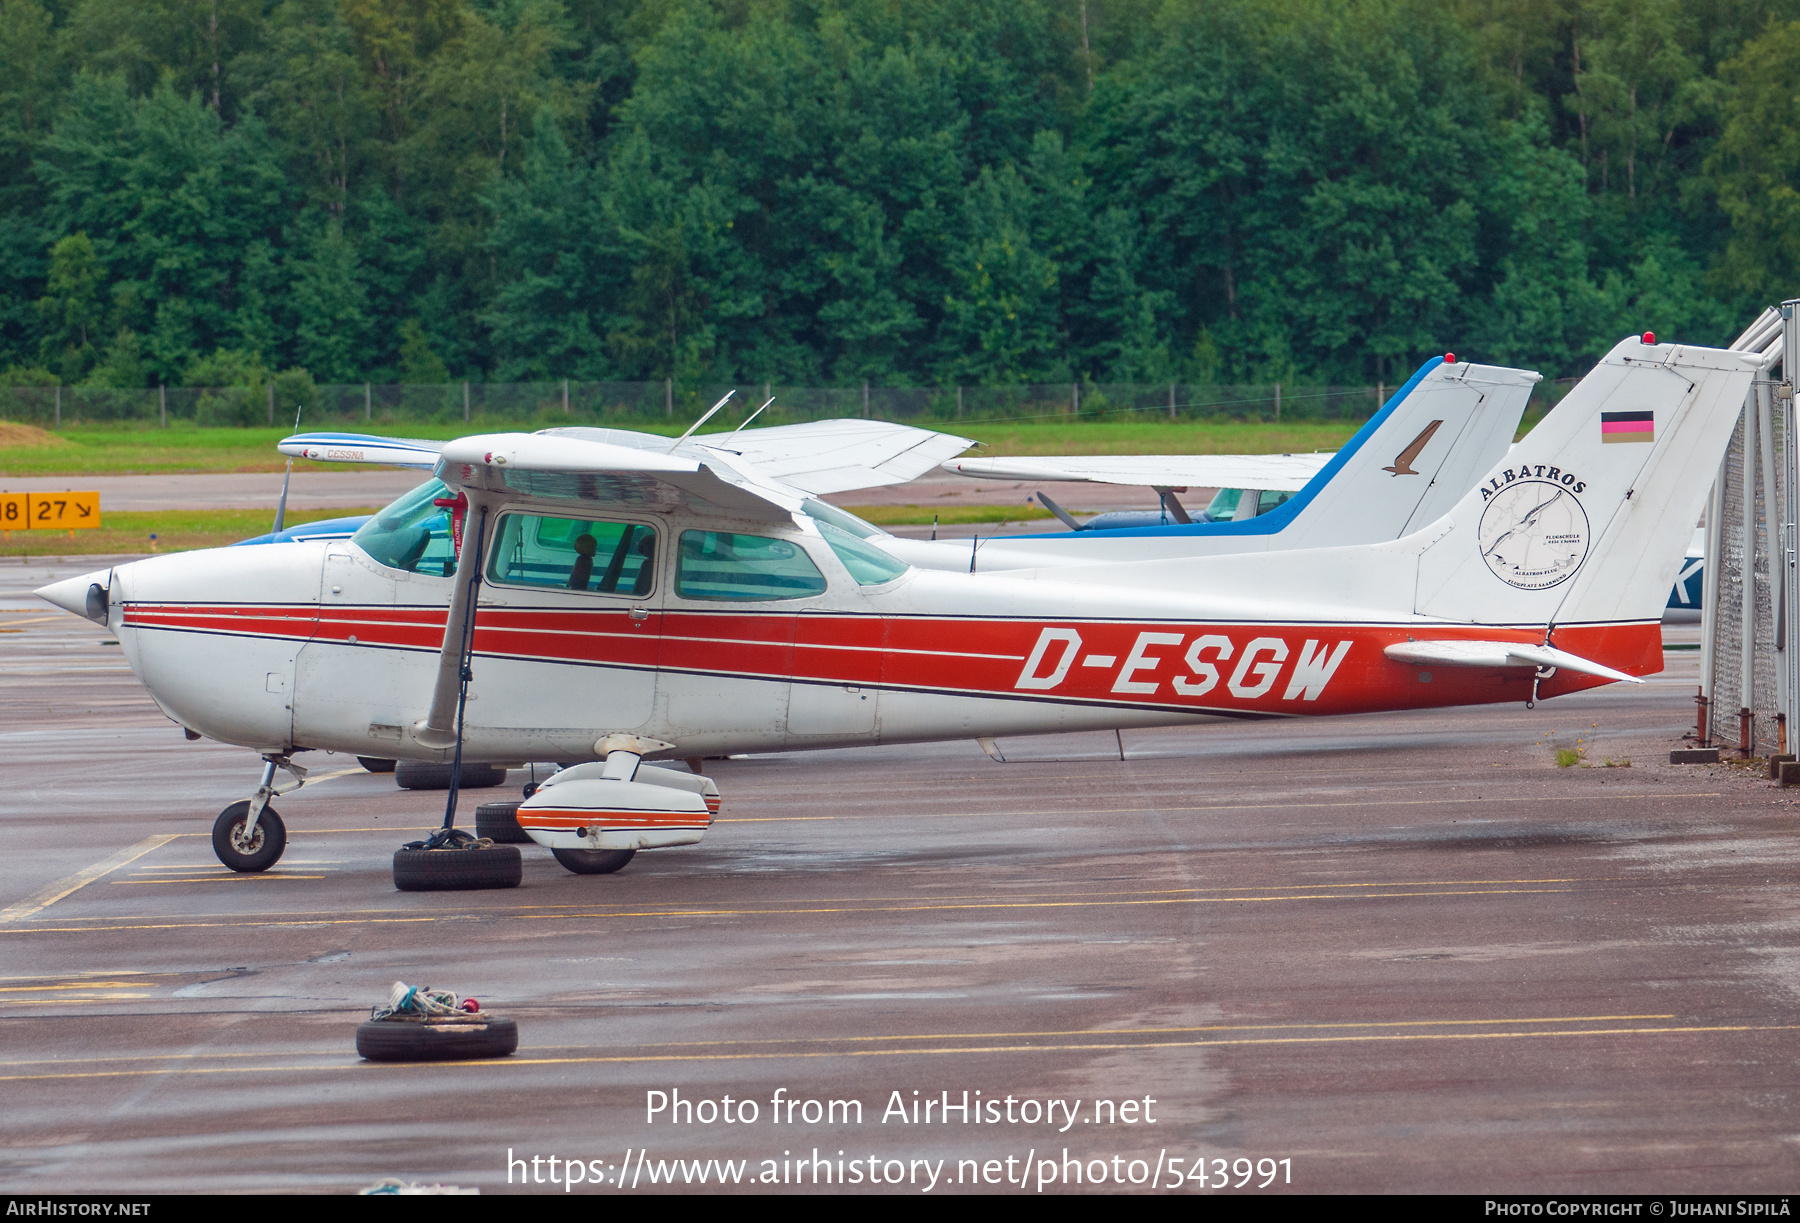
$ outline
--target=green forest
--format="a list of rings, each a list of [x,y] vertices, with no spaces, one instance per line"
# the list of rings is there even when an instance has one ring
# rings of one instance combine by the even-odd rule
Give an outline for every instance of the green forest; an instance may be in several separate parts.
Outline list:
[[[319,383],[578,380],[925,386],[1061,382],[1394,384],[1435,351],[1572,376],[1628,332],[1723,344],[1764,304],[1800,288],[1800,0],[0,0],[0,384],[236,386],[297,370]]]

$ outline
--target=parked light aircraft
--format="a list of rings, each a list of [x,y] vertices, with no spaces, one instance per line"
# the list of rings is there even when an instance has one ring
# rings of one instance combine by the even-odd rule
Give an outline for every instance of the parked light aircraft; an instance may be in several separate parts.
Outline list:
[[[1458,362],[1449,356],[1428,360],[1336,454],[1239,456],[1164,455],[1051,458],[955,458],[942,465],[949,473],[993,479],[1096,482],[1152,487],[1175,522],[1133,524],[1114,529],[1114,516],[1079,525],[1049,497],[1039,498],[1073,530],[1044,535],[993,537],[975,542],[881,541],[883,547],[919,567],[994,572],[1048,566],[1381,542],[1397,538],[1442,516],[1505,456],[1540,375],[1522,370]],[[1227,520],[1191,522],[1175,493],[1186,488],[1218,488],[1232,495],[1233,511]]]
[[[254,749],[266,762],[257,797],[220,813],[214,848],[234,870],[263,870],[280,856],[286,832],[269,803],[274,772],[302,750],[493,762],[605,758],[561,775],[522,804],[518,822],[569,866],[700,839],[711,819],[709,785],[640,759],[947,739],[1534,700],[1660,670],[1660,610],[1760,357],[1649,341],[1622,342],[1506,457],[1441,516],[1390,542],[1057,567],[993,575],[913,569],[865,542],[798,489],[895,473],[931,448],[903,427],[851,421],[738,435],[733,447],[593,429],[473,436],[443,445],[433,481],[397,500],[347,542],[294,543],[154,557],[43,588],[49,602],[108,624],[158,705],[191,732]],[[871,462],[848,438],[881,436],[888,458]],[[1612,417],[1641,423],[1618,445]]]

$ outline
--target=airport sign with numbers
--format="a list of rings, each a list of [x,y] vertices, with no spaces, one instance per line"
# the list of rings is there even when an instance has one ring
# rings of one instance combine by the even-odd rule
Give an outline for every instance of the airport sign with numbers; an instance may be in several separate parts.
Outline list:
[[[62,491],[56,492],[0,493],[0,531],[35,529],[62,530],[96,528],[101,525],[100,496],[97,491]]]

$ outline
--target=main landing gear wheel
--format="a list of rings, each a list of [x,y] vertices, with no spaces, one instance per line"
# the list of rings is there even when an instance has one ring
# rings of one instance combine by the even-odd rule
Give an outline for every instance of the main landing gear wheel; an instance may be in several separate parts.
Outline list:
[[[585,850],[557,848],[552,851],[557,861],[573,873],[588,875],[608,874],[618,872],[631,861],[637,851],[633,849],[615,850]]]
[[[251,805],[249,800],[241,800],[225,807],[215,822],[212,833],[212,846],[220,861],[232,870],[243,873],[255,873],[265,871],[279,860],[284,852],[287,838],[284,824],[272,806],[265,806],[252,833],[246,838],[244,834]]]
[[[363,1058],[374,1061],[430,1061],[476,1059],[510,1055],[518,1049],[517,1023],[507,1018],[470,1016],[466,1018],[450,1017],[370,1020],[359,1024],[356,1036],[356,1050]]]
[[[395,771],[397,762],[391,759],[357,756],[357,763],[369,773],[391,773]]]
[[[427,842],[414,842],[394,852],[393,875],[396,888],[403,891],[500,889],[520,886],[522,879],[522,856],[515,846],[481,841],[460,830],[444,833],[445,843],[442,848],[426,848]]]
[[[480,804],[475,811],[476,837],[488,839],[497,843],[531,843],[532,839],[518,823],[516,813],[521,804],[517,801],[499,801]]]
[[[446,763],[399,761],[393,770],[398,788],[421,790],[448,790],[454,766]],[[505,784],[505,770],[484,764],[464,764],[461,769],[459,789],[489,788]]]

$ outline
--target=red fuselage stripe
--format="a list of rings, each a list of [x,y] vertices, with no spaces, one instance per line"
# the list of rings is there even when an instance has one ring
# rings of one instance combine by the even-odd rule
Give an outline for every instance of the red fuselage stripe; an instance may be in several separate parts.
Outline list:
[[[1542,631],[1475,625],[1325,623],[1233,624],[854,615],[655,611],[634,622],[624,609],[582,610],[483,608],[477,621],[476,652],[489,657],[646,669],[761,680],[1148,708],[1266,715],[1322,714],[1523,700],[1532,692],[1529,668],[1422,668],[1385,657],[1386,646],[1411,640],[1496,640],[1540,644]],[[444,609],[416,608],[127,604],[123,623],[132,627],[285,639],[436,652],[442,645]],[[1662,667],[1660,624],[1642,623],[1558,627],[1555,646],[1635,675],[1653,674]],[[1544,698],[1607,682],[1564,671],[1538,684]]]

